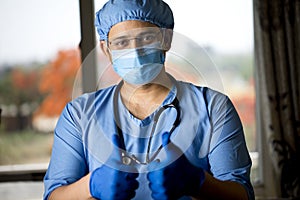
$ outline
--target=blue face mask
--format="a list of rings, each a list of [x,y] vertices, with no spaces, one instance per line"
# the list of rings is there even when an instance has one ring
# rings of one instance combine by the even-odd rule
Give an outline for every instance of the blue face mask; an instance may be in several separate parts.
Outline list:
[[[139,85],[143,85],[149,83],[156,78],[161,71],[164,65],[165,57],[163,50],[151,47],[142,47],[138,48],[119,50],[111,50],[112,60],[112,64],[115,71],[123,80],[131,84]]]

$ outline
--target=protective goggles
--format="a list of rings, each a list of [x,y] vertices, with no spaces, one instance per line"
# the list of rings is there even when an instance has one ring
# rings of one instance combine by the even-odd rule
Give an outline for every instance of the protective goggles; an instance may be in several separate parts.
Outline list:
[[[155,47],[164,50],[169,50],[171,45],[172,35],[173,31],[171,29],[167,29],[155,27],[143,27],[145,28],[130,29],[132,30],[122,32],[118,34],[111,37],[109,36],[107,41],[107,45],[110,50],[118,50],[131,49],[156,44]]]

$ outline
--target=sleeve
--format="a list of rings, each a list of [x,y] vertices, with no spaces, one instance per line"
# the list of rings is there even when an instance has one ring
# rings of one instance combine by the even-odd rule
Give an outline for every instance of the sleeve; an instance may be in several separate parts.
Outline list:
[[[238,182],[242,184],[246,189],[248,193],[249,199],[254,199],[254,195],[253,188],[250,181],[250,172],[252,164],[246,144],[243,130],[241,122],[239,117],[232,103],[228,97],[219,93],[212,95],[211,101],[209,103],[209,109],[212,126],[212,135],[210,147],[209,159],[210,169],[214,177],[220,180],[229,180]]]
[[[43,199],[47,200],[51,192],[55,189],[61,186],[70,184],[78,180],[82,177],[87,174],[88,169],[85,160],[83,142],[82,144],[81,130],[78,122],[80,119],[80,115],[78,111],[69,102],[64,109],[59,119],[54,132],[54,140],[52,149],[52,153],[48,169],[44,178],[44,186],[45,190]]]

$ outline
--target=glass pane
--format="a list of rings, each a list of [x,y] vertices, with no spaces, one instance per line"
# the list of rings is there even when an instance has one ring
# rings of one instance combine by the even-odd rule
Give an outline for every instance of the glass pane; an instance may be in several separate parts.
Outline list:
[[[205,0],[195,1],[191,0],[179,1],[165,0],[173,10],[175,19],[175,26],[174,31],[183,34],[205,49],[214,64],[220,76],[214,76],[214,70],[211,70],[211,74],[207,73],[208,77],[216,80],[209,82],[221,81],[217,78],[221,77],[222,86],[221,91],[228,95],[234,104],[242,121],[245,132],[247,145],[250,152],[253,163],[251,176],[253,182],[258,179],[258,152],[255,124],[255,101],[254,78],[254,65],[253,48],[254,44],[252,4],[252,0],[228,0],[230,1],[214,0],[207,1]],[[187,45],[182,44],[182,48],[191,49],[191,45]],[[220,88],[209,85],[209,86],[220,91]]]
[[[63,1],[55,0],[32,0],[28,1],[10,0],[2,0],[0,8],[0,24],[2,28],[0,35],[0,103],[1,113],[0,136],[0,160],[1,170],[5,170],[2,165],[23,164],[48,163],[50,157],[53,135],[53,131],[57,118],[66,102],[70,100],[70,95],[73,84],[73,77],[80,65],[78,46],[80,39],[79,6],[78,1],[68,0]]]

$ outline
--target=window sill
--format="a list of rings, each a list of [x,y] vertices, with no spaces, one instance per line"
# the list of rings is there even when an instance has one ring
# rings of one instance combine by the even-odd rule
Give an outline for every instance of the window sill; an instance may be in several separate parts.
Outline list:
[[[42,181],[43,179],[48,166],[48,163],[43,163],[39,164],[30,164],[14,165],[10,165],[0,166],[0,182],[5,182],[24,181]]]

